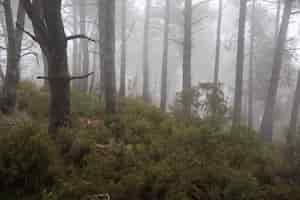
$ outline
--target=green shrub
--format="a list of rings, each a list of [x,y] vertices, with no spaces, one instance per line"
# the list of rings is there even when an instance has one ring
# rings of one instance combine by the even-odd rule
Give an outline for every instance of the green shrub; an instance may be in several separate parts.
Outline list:
[[[48,137],[37,126],[30,124],[17,124],[16,126],[6,133],[0,134],[0,192],[7,192],[18,195],[31,194],[39,194],[43,189],[50,188],[55,185],[58,174],[57,168],[59,165],[56,161],[55,156],[54,145]]]

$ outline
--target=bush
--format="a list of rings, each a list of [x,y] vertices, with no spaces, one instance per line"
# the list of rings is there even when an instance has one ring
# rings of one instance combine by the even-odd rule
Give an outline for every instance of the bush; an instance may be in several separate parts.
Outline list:
[[[0,139],[0,193],[7,192],[18,196],[34,194],[39,194],[44,189],[51,188],[56,182],[58,174],[57,166],[58,168],[59,164],[54,162],[56,161],[55,156],[54,146],[50,139],[36,126],[29,124],[17,124],[16,126],[6,133],[1,134]]]

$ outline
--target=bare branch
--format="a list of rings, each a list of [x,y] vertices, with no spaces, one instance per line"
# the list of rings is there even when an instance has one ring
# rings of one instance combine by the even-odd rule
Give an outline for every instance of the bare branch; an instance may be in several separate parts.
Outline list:
[[[36,52],[27,52],[25,53],[21,55],[20,54],[20,58],[30,55],[34,56],[36,59],[38,65],[39,63],[38,53]]]
[[[83,79],[87,78],[92,75],[94,75],[94,72],[90,72],[90,73],[80,76],[74,76],[68,77],[70,76],[55,76],[51,77],[47,76],[38,76],[37,79],[51,80],[64,79],[69,81],[77,79]]]
[[[96,40],[89,37],[85,35],[81,34],[79,34],[75,35],[67,36],[66,39],[67,41],[77,39],[85,39],[89,41],[96,42]]]
[[[16,25],[18,29],[19,29],[29,36],[31,39],[39,43],[38,39],[31,33],[30,32],[25,30],[21,25],[17,23]]]
[[[91,72],[85,75],[79,76],[73,76],[69,79],[72,80],[79,79],[83,79],[87,78],[92,75],[94,75],[94,72]]]

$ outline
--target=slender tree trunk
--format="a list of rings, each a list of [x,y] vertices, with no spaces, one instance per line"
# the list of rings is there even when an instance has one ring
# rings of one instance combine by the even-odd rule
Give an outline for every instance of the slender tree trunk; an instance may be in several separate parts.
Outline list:
[[[150,14],[150,9],[152,1],[153,0],[146,0],[145,13],[144,32],[143,52],[143,97],[144,101],[149,103],[151,101],[149,85],[149,32]]]
[[[182,98],[183,104],[183,111],[186,116],[190,116],[191,114],[191,106],[192,102],[190,92],[191,94],[191,59],[192,55],[191,53],[192,49],[191,45],[192,41],[192,0],[185,0],[184,17],[184,34],[183,55],[183,70],[182,68],[183,76],[183,83],[182,81],[183,87],[182,85],[183,91],[183,100]]]
[[[0,80],[3,82],[5,79],[5,77],[4,73],[2,69],[2,65],[0,65]],[[1,92],[0,94],[1,96]]]
[[[247,0],[240,0],[240,6],[238,36],[237,58],[236,67],[236,71],[235,92],[234,100],[233,121],[233,128],[239,127],[241,124],[241,116],[242,106],[243,86],[243,82],[244,62],[244,53],[245,33],[246,20],[247,4]]]
[[[252,0],[251,18],[250,36],[250,44],[249,63],[249,68],[248,93],[248,127],[251,129],[253,129],[253,76],[254,58],[254,45],[255,33],[254,28],[256,4],[256,0]]]
[[[281,0],[277,0],[276,16],[275,27],[275,35],[274,33],[275,37],[275,42],[278,35],[280,27],[280,23],[281,7]]]
[[[13,19],[11,4],[10,0],[4,0],[3,3],[5,18],[7,34],[8,41],[7,52],[7,60],[6,75],[4,83],[3,90],[1,96],[0,107],[1,105],[1,111],[6,114],[10,114],[14,112],[16,104],[16,90],[18,79],[18,58],[17,54],[16,37]]]
[[[16,28],[15,32],[16,36],[16,54],[18,59],[17,68],[17,81],[19,82],[21,77],[20,66],[21,52],[23,37],[23,33],[22,28]],[[17,26],[22,27],[24,27],[25,23],[25,14],[26,14],[24,9],[21,3],[19,3],[17,13],[17,20],[16,22]]]
[[[164,18],[165,23],[164,32],[163,51],[162,69],[161,80],[161,99],[160,106],[161,110],[165,112],[167,108],[167,92],[168,84],[167,86],[168,78],[168,65],[169,45],[169,33],[170,13],[170,0],[166,0],[165,11],[165,20]]]
[[[287,138],[287,142],[290,146],[295,140],[295,135],[297,131],[297,124],[299,111],[300,101],[300,69],[298,72],[298,77],[296,89],[294,94],[294,98],[293,103],[291,115],[288,132]]]
[[[219,0],[218,19],[217,26],[217,30],[216,49],[215,59],[214,76],[214,85],[213,102],[212,111],[214,119],[215,118],[217,114],[217,96],[219,81],[219,75],[220,61],[220,57],[221,39],[222,19],[223,17],[223,0]]]
[[[115,73],[115,0],[99,0],[99,13],[102,13],[99,17],[100,31],[99,29],[100,39],[100,47],[101,63],[102,67],[101,67],[104,79],[104,88],[105,108],[107,113],[112,114],[116,113],[116,103],[117,105],[116,96]]]
[[[97,61],[98,55],[95,53],[94,53],[93,56],[93,66],[92,64],[93,68],[93,72],[95,72],[95,75],[91,77],[91,80],[89,88],[89,93],[92,93],[94,90],[96,76],[97,66]],[[96,52],[97,51],[97,47],[95,45],[95,52]]]
[[[81,70],[83,74],[87,74],[89,71],[89,49],[88,40],[81,40],[80,42],[80,46],[82,55],[81,66]],[[86,35],[87,32],[86,27],[87,13],[86,15],[87,7],[86,2],[84,1],[80,1],[80,33],[84,35]],[[80,89],[83,92],[87,92],[88,90],[88,78],[81,80]]]
[[[121,19],[121,40],[122,40],[121,47],[121,62],[120,81],[120,96],[124,97],[125,95],[126,97],[126,68],[127,60],[126,56],[127,52],[127,41],[126,36],[127,18],[127,0],[123,0],[122,2]]]
[[[72,57],[73,63],[72,61],[73,69],[73,74],[77,76],[78,74],[79,76],[81,72],[80,65],[79,47],[78,40],[73,40],[73,59]],[[77,21],[78,14],[79,0],[73,0],[72,6],[73,12],[73,30],[74,34],[77,34],[78,32],[78,19]],[[74,80],[73,82],[73,86],[76,90],[80,90],[80,80]]]
[[[274,113],[274,109],[276,102],[277,93],[280,77],[281,67],[282,69],[283,51],[284,51],[287,34],[289,23],[292,7],[293,0],[286,0],[285,3],[284,13],[283,13],[281,26],[280,29],[277,39],[275,50],[273,64],[272,74],[268,91],[267,98],[265,104],[265,106],[263,118],[261,126],[261,131],[260,129],[263,139],[267,142],[272,142],[273,131]]]
[[[42,56],[44,69],[44,75],[47,76],[48,76],[49,70],[48,62],[47,59],[46,55],[42,52]],[[44,84],[43,82],[44,86],[44,88],[48,88],[48,81],[46,80],[44,80]]]

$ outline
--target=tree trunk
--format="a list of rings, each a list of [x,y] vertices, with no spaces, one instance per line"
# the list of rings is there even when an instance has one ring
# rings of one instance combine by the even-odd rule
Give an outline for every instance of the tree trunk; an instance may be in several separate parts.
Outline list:
[[[11,4],[10,0],[5,0],[3,3],[5,18],[7,34],[8,41],[7,52],[7,60],[6,75],[4,83],[3,90],[1,96],[1,100],[0,104],[1,108],[1,111],[6,114],[10,114],[14,112],[16,104],[16,90],[18,79],[18,58],[17,54],[16,37],[11,6]]]
[[[73,69],[73,74],[77,76],[78,74],[79,76],[81,72],[80,65],[79,47],[78,40],[73,40],[73,59],[72,57],[73,63],[72,61]],[[73,30],[74,34],[77,34],[78,32],[78,19],[77,21],[78,13],[78,8],[79,0],[74,0],[72,1],[73,17]],[[80,90],[80,80],[74,80],[73,82],[73,86],[76,90]]]
[[[250,36],[250,44],[249,63],[249,67],[248,94],[248,125],[249,129],[253,129],[253,76],[254,58],[254,46],[255,30],[254,28],[256,4],[256,0],[252,0],[251,18]]]
[[[287,34],[289,23],[292,7],[293,0],[286,0],[285,3],[284,13],[283,13],[281,26],[280,29],[277,39],[275,51],[274,56],[272,74],[268,91],[267,98],[265,104],[265,106],[263,118],[261,126],[261,131],[260,129],[263,139],[267,142],[272,142],[273,130],[273,124],[274,120],[273,118],[274,112],[274,108],[276,103],[276,99],[277,93],[280,77],[281,67],[282,69],[283,51],[284,51]]]
[[[152,2],[152,0],[146,0],[145,13],[144,32],[143,51],[143,97],[144,101],[149,103],[151,101],[149,85],[149,31],[150,13],[150,9]]]
[[[234,100],[233,121],[233,128],[239,127],[241,124],[241,116],[242,106],[243,86],[243,82],[244,62],[244,53],[245,33],[246,20],[247,4],[247,0],[240,0],[240,6],[238,36],[237,54],[236,71],[235,92]]]
[[[49,70],[48,76],[44,78],[49,81],[49,123],[48,128],[50,134],[55,135],[60,127],[70,126],[69,114],[70,116],[70,76],[68,71],[67,52],[67,41],[61,14],[61,0],[42,1],[37,0],[32,2],[28,0],[21,0],[23,6],[32,23],[35,35],[36,36],[31,36],[34,40],[38,42],[47,59]]]
[[[104,79],[104,89],[105,107],[107,114],[112,114],[116,113],[116,96],[115,73],[115,0],[99,0],[99,12],[102,16],[99,16],[99,22],[100,28],[99,32],[100,40],[100,45],[101,67]]]
[[[165,11],[165,20],[164,18],[165,23],[164,32],[163,51],[162,71],[161,78],[161,99],[160,106],[161,110],[165,112],[167,108],[167,93],[168,69],[168,64],[169,46],[169,32],[170,14],[170,0],[166,0]]]
[[[87,74],[89,71],[89,47],[88,40],[81,40],[80,43],[81,52],[82,56],[81,65],[81,70],[83,74]],[[87,14],[86,13],[87,8],[86,3],[85,1],[80,1],[80,13],[79,11],[80,19],[80,33],[84,35],[86,35],[87,32],[86,27]],[[88,90],[88,78],[84,79],[82,79],[80,85],[80,90],[83,92],[87,92]]]
[[[21,72],[20,65],[21,53],[23,37],[23,33],[22,28],[16,28],[15,32],[16,36],[16,54],[18,59],[17,68],[17,81],[19,82],[21,77],[20,70]],[[17,20],[16,22],[17,26],[22,27],[26,26],[25,25],[25,14],[26,14],[24,9],[21,3],[19,2],[17,14]]]
[[[277,0],[276,16],[275,27],[275,35],[274,33],[275,37],[274,36],[275,40],[275,42],[278,35],[280,26],[280,22],[281,8],[281,0]]]
[[[217,30],[216,49],[215,59],[214,78],[214,87],[215,85],[213,96],[213,101],[212,112],[214,119],[217,114],[217,97],[219,78],[220,59],[221,38],[222,19],[223,17],[223,0],[219,0],[218,19],[217,26]]]
[[[192,30],[192,0],[185,0],[184,17],[184,34],[183,55],[183,70],[182,68],[183,76],[183,83],[182,81],[183,87],[182,85],[183,90],[182,94],[183,111],[186,116],[190,116],[191,114],[191,104],[192,102],[190,93],[191,93],[191,54]]]
[[[49,68],[48,77],[54,77],[49,79],[49,93],[50,91],[49,100],[49,134],[56,134],[57,128],[69,126],[70,121],[69,117],[70,113],[70,83],[68,78],[69,76],[67,59],[66,46],[63,44],[59,44],[57,43],[55,48],[51,51],[47,57]]]
[[[127,24],[127,0],[123,0],[122,2],[121,19],[121,41],[121,62],[120,81],[120,96],[122,97],[126,96],[126,64],[127,60],[126,56],[127,52],[126,30]]]
[[[295,140],[295,135],[297,131],[297,124],[299,111],[300,101],[300,69],[298,72],[298,77],[297,84],[294,97],[292,109],[291,115],[288,132],[287,139],[287,144],[292,145]]]

